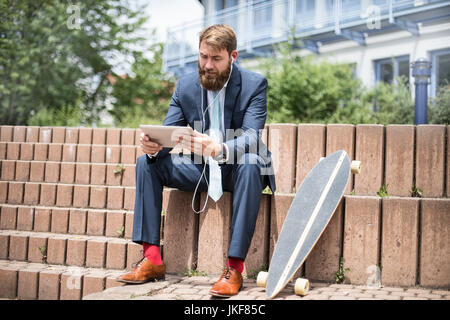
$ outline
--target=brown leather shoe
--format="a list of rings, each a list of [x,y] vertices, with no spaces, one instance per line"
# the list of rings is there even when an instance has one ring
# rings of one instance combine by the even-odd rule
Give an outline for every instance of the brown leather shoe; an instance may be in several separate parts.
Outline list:
[[[137,265],[137,267],[132,271],[116,278],[117,281],[126,283],[131,284],[141,284],[153,280],[165,280],[165,265],[155,265],[150,262],[147,258],[143,258]]]
[[[230,297],[237,294],[242,287],[243,283],[243,279],[241,274],[231,267],[227,267],[219,279],[215,284],[210,290],[209,292],[212,296],[221,297]]]

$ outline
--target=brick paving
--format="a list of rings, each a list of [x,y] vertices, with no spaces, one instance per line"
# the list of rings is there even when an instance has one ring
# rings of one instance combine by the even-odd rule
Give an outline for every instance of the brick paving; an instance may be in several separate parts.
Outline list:
[[[210,288],[217,280],[219,276],[203,276],[189,277],[177,275],[166,275],[166,281],[152,282],[140,285],[127,285],[110,288],[104,291],[85,296],[83,300],[109,300],[114,299],[127,300],[215,300],[223,298],[215,298],[208,294]],[[331,284],[325,283],[311,282],[309,293],[303,297],[295,295],[293,285],[290,283],[274,300],[450,300],[450,291],[417,287],[406,288],[392,287],[383,287],[376,288],[372,287],[344,284]],[[245,279],[243,288],[238,295],[231,297],[226,300],[265,300],[265,292],[264,288],[257,287],[255,279]]]

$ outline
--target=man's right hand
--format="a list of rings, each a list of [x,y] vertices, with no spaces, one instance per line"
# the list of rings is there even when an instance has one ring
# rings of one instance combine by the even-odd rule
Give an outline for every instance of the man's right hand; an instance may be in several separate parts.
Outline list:
[[[146,154],[152,155],[162,150],[163,148],[161,145],[155,142],[151,141],[150,137],[144,133],[141,133],[140,141],[141,147],[142,152]]]

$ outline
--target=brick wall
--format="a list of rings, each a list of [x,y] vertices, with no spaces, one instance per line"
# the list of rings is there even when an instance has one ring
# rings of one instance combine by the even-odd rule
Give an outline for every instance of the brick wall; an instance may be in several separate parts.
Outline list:
[[[262,135],[272,152],[276,174],[283,165],[283,174],[277,174],[277,193],[273,195],[263,194],[255,233],[246,262],[246,273],[250,274],[269,262],[285,217],[295,194],[305,176],[320,158],[340,149],[346,150],[351,159],[362,160],[362,172],[350,179],[345,195],[330,223],[299,273],[313,280],[333,282],[341,256],[347,282],[355,284],[365,284],[379,271],[382,284],[404,286],[450,287],[450,249],[449,244],[450,208],[449,127],[434,125],[355,125],[272,124],[267,126]],[[0,284],[0,296],[28,299],[78,299],[85,295],[120,284],[113,279],[140,259],[142,247],[131,242],[135,188],[135,159],[142,154],[138,146],[140,129],[0,126]],[[169,272],[180,273],[193,268],[212,274],[221,273],[226,261],[230,231],[232,194],[226,192],[218,203],[209,202],[207,212],[199,215],[190,211],[192,193],[166,188],[163,195],[163,256]],[[410,192],[415,186],[423,191],[423,198],[412,198]],[[380,198],[377,193],[384,184],[390,197]],[[122,164],[125,170],[120,174],[113,174],[117,164]],[[198,210],[205,197],[203,193],[195,201]]]

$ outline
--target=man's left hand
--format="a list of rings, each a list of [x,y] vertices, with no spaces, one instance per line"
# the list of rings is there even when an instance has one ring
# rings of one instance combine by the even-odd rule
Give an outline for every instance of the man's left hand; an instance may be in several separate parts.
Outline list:
[[[194,130],[194,135],[183,135],[179,137],[178,142],[183,148],[185,148],[198,155],[209,157],[209,156],[214,157],[222,152],[222,145],[213,141],[211,137],[205,134],[200,133]]]

